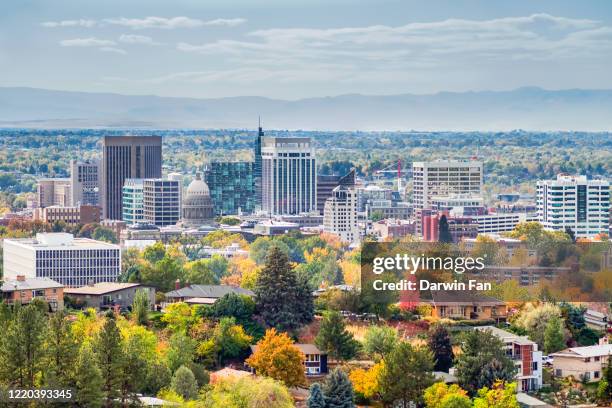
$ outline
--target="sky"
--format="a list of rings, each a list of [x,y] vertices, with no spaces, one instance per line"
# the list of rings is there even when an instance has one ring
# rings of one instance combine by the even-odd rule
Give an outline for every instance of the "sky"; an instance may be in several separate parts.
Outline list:
[[[612,1],[520,0],[442,0],[438,1],[384,0],[2,0],[0,7],[0,86],[21,86],[62,90],[208,98],[240,96],[262,96],[289,100],[356,93],[378,95],[409,93],[422,94],[450,91],[508,90],[528,86],[550,89],[612,89]]]

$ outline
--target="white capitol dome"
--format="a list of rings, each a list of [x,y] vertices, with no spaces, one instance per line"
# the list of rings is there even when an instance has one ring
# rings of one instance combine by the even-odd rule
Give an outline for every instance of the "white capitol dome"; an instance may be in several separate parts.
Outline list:
[[[201,173],[197,172],[194,180],[188,185],[183,202],[183,221],[187,226],[196,227],[211,223],[214,218],[214,209],[208,185],[202,180]]]
[[[186,191],[186,197],[193,196],[210,196],[209,188],[205,181],[202,180],[201,173],[197,172],[195,178],[189,185]]]

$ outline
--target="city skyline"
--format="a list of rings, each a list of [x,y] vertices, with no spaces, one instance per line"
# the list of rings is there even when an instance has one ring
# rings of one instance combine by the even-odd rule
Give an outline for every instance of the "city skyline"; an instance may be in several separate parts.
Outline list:
[[[519,2],[503,5],[480,1],[464,6],[445,0],[434,5],[416,1],[360,2],[360,7],[352,7],[349,1],[319,2],[290,2],[266,1],[253,5],[246,2],[173,2],[172,7],[160,1],[133,1],[122,5],[121,12],[108,12],[112,7],[89,4],[85,9],[65,0],[48,4],[36,0],[26,5],[10,4],[1,18],[0,34],[12,41],[0,41],[0,61],[8,62],[0,86],[22,86],[63,90],[209,98],[253,95],[292,100],[303,98],[357,93],[379,95],[408,93],[429,94],[444,91],[508,90],[528,86],[536,86],[548,89],[611,89],[612,81],[605,67],[610,65],[612,44],[612,7],[601,1],[581,2],[580,6],[565,1]],[[45,62],[45,75],[40,75],[40,62]]]

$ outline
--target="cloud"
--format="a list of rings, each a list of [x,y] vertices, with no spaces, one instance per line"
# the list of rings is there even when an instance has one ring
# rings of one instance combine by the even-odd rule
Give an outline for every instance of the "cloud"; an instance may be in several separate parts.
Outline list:
[[[161,43],[155,42],[151,37],[140,35],[122,34],[119,38],[119,42],[130,44],[134,44],[155,45],[161,45]]]
[[[243,18],[239,18],[227,19],[220,18],[218,19],[211,20],[205,22],[204,25],[213,26],[226,26],[231,27],[239,25],[244,24],[247,20]]]
[[[98,39],[93,37],[88,38],[80,38],[64,40],[60,41],[60,45],[64,47],[107,47],[116,45],[115,41]]]
[[[111,47],[103,47],[99,48],[100,51],[114,53],[125,55],[127,54],[127,51],[124,50],[119,48]]]
[[[82,19],[77,20],[73,20],[53,21],[45,22],[41,23],[42,26],[47,28],[70,27],[83,27],[90,28],[96,26],[97,22],[94,20]]]
[[[247,20],[242,18],[222,19],[218,19],[206,21],[183,16],[168,18],[162,17],[151,16],[143,18],[128,18],[122,17],[103,20],[106,24],[118,25],[137,30],[142,29],[168,29],[189,28],[193,28],[205,26],[234,26],[245,23]]]

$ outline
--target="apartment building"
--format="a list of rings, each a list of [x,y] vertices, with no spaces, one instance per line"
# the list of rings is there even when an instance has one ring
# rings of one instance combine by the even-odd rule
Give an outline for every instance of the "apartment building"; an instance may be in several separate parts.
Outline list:
[[[353,243],[360,241],[360,235],[358,226],[357,209],[357,195],[354,189],[344,186],[338,186],[332,190],[332,196],[325,202],[323,219],[324,231],[331,233],[339,237],[343,241]]]
[[[23,305],[29,303],[36,298],[44,300],[49,306],[52,311],[59,311],[63,310],[63,285],[49,278],[27,278],[23,275],[18,275],[14,278],[5,280],[0,287],[0,291],[1,299],[9,304],[13,304],[17,302]]]
[[[573,176],[565,174],[559,174],[556,180],[537,181],[537,190],[538,218],[546,229],[556,231],[565,231],[567,227],[572,229],[576,237],[592,237],[601,233],[608,233],[610,224],[610,182],[605,180],[590,180],[585,176]]]

